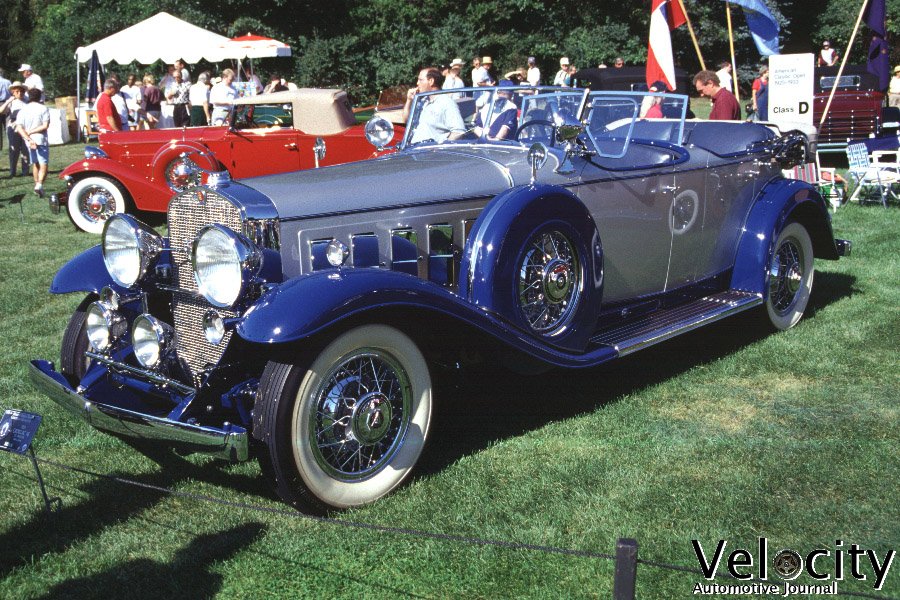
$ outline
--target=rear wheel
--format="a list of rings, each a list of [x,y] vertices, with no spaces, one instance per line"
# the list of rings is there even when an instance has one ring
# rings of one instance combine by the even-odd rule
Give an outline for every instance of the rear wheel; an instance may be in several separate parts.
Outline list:
[[[107,177],[99,176],[91,176],[80,180],[74,184],[68,196],[67,207],[70,218],[77,228],[87,232],[97,234],[101,233],[105,222],[113,215],[125,212],[126,204],[125,194],[117,182]]]
[[[254,436],[264,441],[263,471],[271,480],[281,498],[299,508],[318,512],[370,504],[399,486],[409,475],[421,454],[427,437],[432,407],[432,384],[425,359],[413,341],[399,330],[384,325],[366,325],[348,331],[331,342],[310,363],[300,362],[293,364],[269,362],[262,375]]]
[[[766,309],[769,321],[777,330],[785,330],[795,325],[801,318],[807,305],[812,288],[814,272],[812,243],[807,230],[800,223],[792,222],[783,229],[777,238],[771,264],[767,278],[767,292]]]

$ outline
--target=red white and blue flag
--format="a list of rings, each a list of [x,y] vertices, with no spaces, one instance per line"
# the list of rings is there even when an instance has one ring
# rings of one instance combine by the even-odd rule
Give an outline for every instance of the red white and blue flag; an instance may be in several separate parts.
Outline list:
[[[674,70],[674,63],[670,31],[686,23],[686,17],[679,2],[675,0],[653,0],[651,13],[646,78],[648,88],[658,81],[664,82],[669,90],[674,90],[676,86]]]

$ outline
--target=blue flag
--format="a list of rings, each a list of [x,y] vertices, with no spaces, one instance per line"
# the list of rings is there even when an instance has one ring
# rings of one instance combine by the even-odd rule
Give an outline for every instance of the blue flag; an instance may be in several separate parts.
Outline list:
[[[779,24],[762,0],[726,0],[738,5],[743,9],[749,29],[759,52],[763,56],[767,56],[780,53],[779,44]]]
[[[863,17],[867,25],[872,30],[872,36],[867,57],[867,71],[879,77],[880,90],[884,90],[888,87],[890,80],[890,62],[889,47],[885,39],[886,29],[886,5],[885,0],[870,0],[866,7]]]

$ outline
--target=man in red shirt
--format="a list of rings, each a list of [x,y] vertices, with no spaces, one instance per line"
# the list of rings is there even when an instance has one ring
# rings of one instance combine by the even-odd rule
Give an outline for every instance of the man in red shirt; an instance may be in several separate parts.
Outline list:
[[[741,120],[741,109],[734,95],[727,90],[721,87],[719,78],[713,71],[705,70],[698,73],[694,78],[695,89],[702,95],[712,99],[713,107],[709,116],[709,120]]]
[[[112,101],[112,96],[118,93],[118,83],[113,79],[106,79],[103,92],[98,99],[96,105],[98,120],[98,125],[101,133],[116,131],[122,131],[122,126],[121,119],[115,106]]]

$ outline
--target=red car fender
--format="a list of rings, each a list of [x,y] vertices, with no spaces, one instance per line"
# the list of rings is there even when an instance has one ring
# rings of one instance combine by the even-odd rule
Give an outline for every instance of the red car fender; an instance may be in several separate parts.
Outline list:
[[[166,212],[169,201],[173,193],[163,180],[151,182],[145,177],[143,173],[129,166],[108,158],[92,158],[75,162],[66,167],[60,174],[60,178],[70,178],[75,181],[91,176],[103,176],[114,180],[123,186],[137,209],[150,211]],[[60,201],[66,200],[65,195],[60,195]]]
[[[183,153],[188,153],[192,161],[202,168],[211,171],[216,171],[221,169],[218,161],[213,155],[211,150],[201,143],[194,141],[182,141],[174,140],[170,143],[163,145],[156,153],[151,161],[151,172],[150,181],[154,184],[162,184],[170,193],[174,193],[168,188],[165,177],[165,171],[169,164]]]

